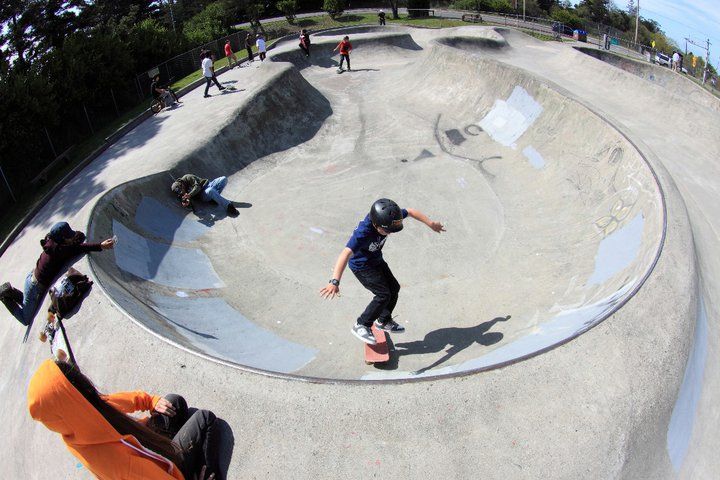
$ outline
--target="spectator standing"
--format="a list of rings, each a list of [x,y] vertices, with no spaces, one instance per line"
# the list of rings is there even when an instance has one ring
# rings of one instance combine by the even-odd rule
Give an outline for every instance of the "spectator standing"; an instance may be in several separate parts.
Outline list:
[[[679,63],[680,59],[679,55],[677,51],[673,51],[672,58],[672,69],[677,72],[679,71]]]
[[[226,90],[218,81],[215,75],[214,66],[214,56],[211,51],[206,51],[201,55],[202,59],[201,66],[206,82],[206,86],[205,89],[204,98],[211,97],[208,93],[210,87],[213,81],[220,91]]]
[[[258,56],[262,62],[266,57],[266,44],[262,34],[260,32],[257,36],[256,44],[258,53]]]
[[[232,49],[229,38],[225,44],[224,48],[225,54],[228,60],[228,66],[229,68],[233,68],[238,65],[238,61],[236,56]]]
[[[245,45],[248,57],[248,61],[253,62],[254,60],[252,49],[253,46],[255,42],[254,41],[252,33],[248,33],[245,40]]]
[[[386,25],[386,20],[385,13],[381,8],[378,13],[378,17],[379,25]]]
[[[310,55],[310,44],[311,46],[310,35],[306,29],[302,29],[300,35],[299,39],[300,41],[299,45],[301,49],[305,54],[308,59]]]

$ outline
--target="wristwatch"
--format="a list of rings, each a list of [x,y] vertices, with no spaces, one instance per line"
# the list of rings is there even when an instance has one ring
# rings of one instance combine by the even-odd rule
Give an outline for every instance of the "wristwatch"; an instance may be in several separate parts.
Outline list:
[[[334,279],[329,280],[329,283],[337,287],[338,285],[339,287],[339,280],[332,278]]]

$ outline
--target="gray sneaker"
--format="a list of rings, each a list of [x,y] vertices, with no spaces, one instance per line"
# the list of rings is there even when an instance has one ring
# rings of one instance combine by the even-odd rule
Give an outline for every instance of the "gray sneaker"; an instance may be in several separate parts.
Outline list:
[[[405,328],[393,320],[389,320],[385,323],[382,323],[379,319],[374,322],[375,327],[381,330],[391,333],[405,333]]]
[[[360,324],[356,324],[351,330],[354,335],[362,341],[366,343],[374,346],[377,342],[370,328]]]

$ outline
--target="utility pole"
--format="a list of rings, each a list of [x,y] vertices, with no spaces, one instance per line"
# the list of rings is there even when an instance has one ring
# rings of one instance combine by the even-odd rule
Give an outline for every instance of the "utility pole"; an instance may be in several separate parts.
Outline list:
[[[640,0],[638,0],[636,8],[635,7],[636,13],[636,24],[634,42],[636,45],[638,40],[639,18]]]
[[[707,39],[706,56],[705,68],[703,74],[703,85],[706,83],[708,71],[709,71],[708,67],[709,63],[710,51],[710,41],[711,40]]]
[[[526,8],[526,2],[527,1],[523,0],[523,22],[525,22]]]
[[[173,0],[167,0],[168,7],[169,7],[170,18],[172,25],[174,34],[175,32],[176,34],[176,28],[173,10],[172,6]]]

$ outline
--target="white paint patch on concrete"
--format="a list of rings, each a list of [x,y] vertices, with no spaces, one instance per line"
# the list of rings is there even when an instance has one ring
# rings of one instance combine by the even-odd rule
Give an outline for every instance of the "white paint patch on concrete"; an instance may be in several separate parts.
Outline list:
[[[324,230],[323,230],[320,228],[314,227],[310,227],[310,230],[314,233],[321,235],[324,234]]]
[[[522,152],[529,162],[534,168],[539,170],[544,168],[546,164],[544,159],[538,151],[531,146],[527,146]]]
[[[464,177],[459,177],[458,179],[457,177],[457,182],[461,188],[466,188],[467,186],[467,182]]]
[[[317,350],[285,339],[270,331],[255,324],[221,298],[200,298],[180,299],[153,294],[151,307],[158,313],[168,319],[178,333],[188,340],[199,351],[227,361],[254,368],[284,373],[293,373],[311,362],[317,356]]]
[[[187,298],[189,296],[186,292],[182,291],[178,291],[174,294],[178,297],[183,298]]]
[[[116,263],[119,268],[138,277],[155,283],[173,288],[195,290],[213,288],[221,288],[225,286],[215,271],[210,260],[202,250],[191,248],[183,248],[153,241],[134,232],[116,220],[113,220],[113,232],[120,240],[118,244],[113,250]]]
[[[505,146],[512,146],[516,140],[520,138],[542,113],[543,109],[526,90],[519,86],[516,86],[507,101],[501,100],[496,100],[492,109],[480,122],[480,126],[489,134],[492,139]]]
[[[640,212],[629,223],[606,237],[600,242],[595,258],[595,269],[587,283],[589,285],[598,285],[603,283],[630,265],[636,258],[642,242],[642,237],[644,225],[644,218]]]
[[[702,391],[704,370],[706,362],[708,341],[707,336],[707,316],[703,298],[701,296],[698,301],[698,310],[693,345],[689,356],[680,390],[669,423],[667,435],[667,451],[676,474],[680,471],[689,447],[696,415],[697,407]]]

